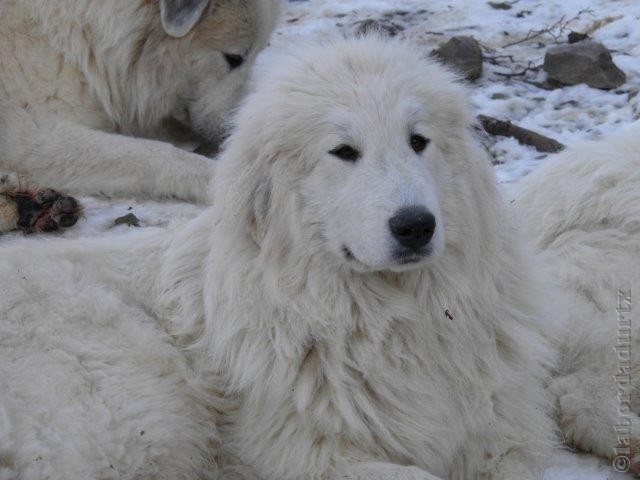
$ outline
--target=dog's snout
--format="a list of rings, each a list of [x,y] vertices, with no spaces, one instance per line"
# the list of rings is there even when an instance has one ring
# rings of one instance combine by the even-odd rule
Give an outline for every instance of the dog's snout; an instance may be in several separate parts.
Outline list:
[[[433,214],[424,207],[415,206],[400,209],[396,213],[389,221],[389,227],[395,239],[403,246],[414,250],[418,250],[428,244],[432,238],[436,227],[436,220]]]

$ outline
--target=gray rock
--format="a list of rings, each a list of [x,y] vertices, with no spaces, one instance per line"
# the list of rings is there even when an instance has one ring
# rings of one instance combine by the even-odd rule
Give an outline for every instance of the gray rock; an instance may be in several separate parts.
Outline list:
[[[568,43],[571,44],[577,43],[581,41],[587,40],[590,38],[588,34],[579,32],[571,31],[568,35]]]
[[[372,18],[357,22],[356,35],[382,34],[391,37],[395,36],[401,31],[405,28],[387,19],[377,20]]]
[[[472,37],[468,36],[455,36],[431,53],[446,65],[461,73],[469,80],[474,80],[478,78],[482,75],[483,67],[483,53],[479,42]]]
[[[584,83],[592,87],[602,89],[609,89],[616,88],[625,83],[626,79],[626,74],[614,64],[609,50],[600,43],[587,40],[577,43],[549,48],[546,52],[543,67],[550,79],[566,85],[574,85]]]
[[[495,2],[491,1],[487,3],[493,8],[499,10],[509,10],[513,7],[510,3],[504,2]]]
[[[132,213],[128,213],[130,214],[125,215],[114,220],[114,226],[121,225],[126,225],[130,227],[132,226],[135,227],[140,227],[140,222],[138,218]]]

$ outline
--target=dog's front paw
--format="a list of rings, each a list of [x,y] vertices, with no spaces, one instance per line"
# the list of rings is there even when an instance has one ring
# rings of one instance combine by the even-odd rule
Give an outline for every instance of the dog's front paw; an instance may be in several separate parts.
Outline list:
[[[616,470],[640,473],[640,417],[637,413],[638,398],[637,389],[631,389],[627,397],[622,396],[625,392],[621,389],[618,397],[612,386],[613,374],[610,379],[603,376],[589,377],[574,375],[555,379],[551,386],[552,391],[558,394],[558,418],[566,443],[581,450],[601,456],[613,461],[613,465]]]
[[[52,189],[47,188],[43,189],[32,189],[14,191],[4,195],[15,204],[16,228],[26,233],[51,232],[69,228],[76,224],[78,219],[82,212],[81,206],[75,198],[63,195]]]

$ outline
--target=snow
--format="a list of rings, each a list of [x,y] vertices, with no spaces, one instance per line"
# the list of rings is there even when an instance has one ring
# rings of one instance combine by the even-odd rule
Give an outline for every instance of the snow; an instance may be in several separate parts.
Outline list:
[[[453,35],[472,35],[482,43],[487,57],[497,57],[493,62],[485,61],[482,79],[470,85],[472,102],[476,112],[510,120],[568,145],[583,139],[594,139],[634,123],[640,116],[640,0],[511,0],[512,9],[496,10],[484,0],[293,0],[286,3],[282,24],[259,62],[268,62],[271,53],[303,39],[353,33],[359,21],[369,18],[385,19],[405,28],[398,34],[418,43],[426,54]],[[510,47],[505,44],[525,38],[530,31],[537,31],[553,25],[560,19],[571,20],[563,31],[553,30],[559,42],[566,42],[566,34],[571,30],[580,31],[593,30],[591,37],[612,50],[614,62],[627,74],[627,83],[614,91],[603,91],[581,85],[546,91],[535,84],[544,81],[544,73],[540,71],[509,79],[498,74],[522,70],[530,64],[541,65],[546,47],[557,42],[553,36],[546,34]],[[69,238],[126,234],[132,227],[123,226],[113,227],[113,219],[132,212],[141,220],[141,228],[163,227],[172,222],[194,217],[203,207],[177,202],[158,202],[122,199],[82,198],[86,213],[79,225],[60,235]],[[617,474],[604,460],[563,450],[558,452],[551,460],[552,467],[546,471],[544,480],[619,480],[633,478],[627,474]],[[490,147],[499,181],[504,184],[513,183],[537,167],[547,156],[510,138],[498,138]],[[20,233],[0,236],[0,245],[21,241]]]

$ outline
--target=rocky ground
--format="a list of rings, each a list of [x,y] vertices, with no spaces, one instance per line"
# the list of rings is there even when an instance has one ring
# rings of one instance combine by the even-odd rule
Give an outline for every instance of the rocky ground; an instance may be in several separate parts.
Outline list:
[[[640,85],[640,3],[636,0],[515,0],[505,2],[478,0],[310,0],[289,2],[284,21],[273,42],[275,48],[284,48],[298,37],[330,37],[341,34],[349,35],[375,27],[390,35],[409,39],[423,47],[426,56],[438,48],[444,58],[467,74],[478,113],[514,122],[567,145],[584,138],[596,138],[607,132],[615,130],[640,118],[640,101],[637,96]],[[489,138],[491,151],[500,182],[511,183],[526,174],[548,155],[520,144],[512,137]]]

